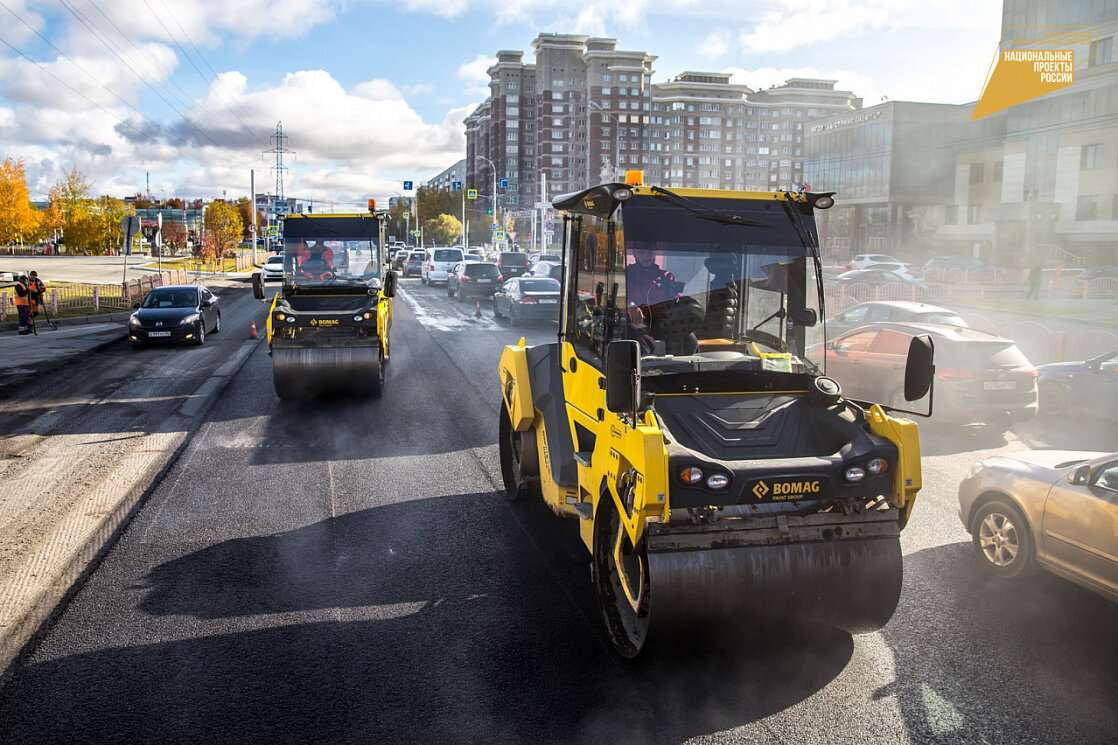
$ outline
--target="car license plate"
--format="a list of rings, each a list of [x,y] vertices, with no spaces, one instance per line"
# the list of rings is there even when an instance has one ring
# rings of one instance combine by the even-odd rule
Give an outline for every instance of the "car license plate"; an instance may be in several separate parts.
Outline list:
[[[492,280],[483,278],[477,280],[479,284],[490,284]]]
[[[171,331],[153,331],[148,333],[150,337],[171,337]]]
[[[1016,390],[1016,381],[986,381],[984,384],[984,390]]]
[[[558,300],[554,299],[542,299],[538,302],[541,304],[556,304]]]

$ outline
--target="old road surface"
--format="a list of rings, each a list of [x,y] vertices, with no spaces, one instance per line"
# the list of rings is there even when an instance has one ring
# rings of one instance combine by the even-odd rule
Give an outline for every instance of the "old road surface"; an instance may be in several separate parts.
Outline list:
[[[398,298],[386,392],[381,400],[329,400],[297,406],[281,404],[273,392],[267,347],[258,343],[221,392],[166,473],[159,475],[117,541],[13,668],[0,692],[0,743],[88,742],[791,743],[1113,743],[1118,711],[1118,607],[1047,575],[1019,584],[998,583],[981,572],[956,515],[956,487],[971,465],[987,453],[1024,450],[1042,439],[1028,431],[993,440],[933,431],[924,434],[925,487],[904,536],[905,582],[899,610],[884,631],[859,637],[806,629],[741,630],[731,638],[664,649],[631,663],[612,654],[598,620],[585,554],[573,523],[554,517],[540,504],[509,504],[501,491],[496,439],[499,396],[494,372],[501,347],[524,334],[530,344],[554,340],[554,322],[513,329],[414,280],[404,280]],[[63,476],[73,461],[95,461],[104,475],[147,444],[150,409],[167,420],[195,375],[210,375],[239,349],[248,317],[263,311],[246,296],[229,301],[241,316],[209,348],[130,351],[121,344],[58,379],[53,388],[31,388],[4,406],[5,448],[52,448],[42,483],[60,503],[92,484]],[[1045,433],[1049,441],[1081,447],[1082,431],[1070,425],[1067,433]],[[5,501],[4,521],[20,503]]]

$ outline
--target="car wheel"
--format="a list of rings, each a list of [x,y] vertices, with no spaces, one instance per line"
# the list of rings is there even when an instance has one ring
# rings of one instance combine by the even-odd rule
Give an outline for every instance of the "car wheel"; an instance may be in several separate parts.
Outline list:
[[[987,502],[976,512],[971,525],[972,541],[978,555],[986,569],[993,574],[1004,579],[1016,579],[1028,574],[1034,564],[1034,544],[1028,523],[1018,508],[1007,500],[996,498]]]
[[[492,313],[495,321],[498,321],[500,317],[498,310],[498,303],[495,297],[492,302]]]
[[[508,316],[510,325],[515,326],[520,324],[521,320],[517,312],[515,304],[510,306],[509,316]]]
[[[452,288],[449,283],[449,281],[448,280],[446,290],[448,298],[452,298],[453,296]]]
[[[221,315],[219,311],[216,317],[214,327],[212,333],[220,333],[221,329]]]
[[[199,320],[196,328],[195,341],[195,346],[203,346],[205,339],[205,322],[204,317]]]
[[[1038,412],[1044,417],[1058,417],[1067,413],[1067,392],[1059,385],[1052,382],[1046,382],[1041,384],[1038,390]]]

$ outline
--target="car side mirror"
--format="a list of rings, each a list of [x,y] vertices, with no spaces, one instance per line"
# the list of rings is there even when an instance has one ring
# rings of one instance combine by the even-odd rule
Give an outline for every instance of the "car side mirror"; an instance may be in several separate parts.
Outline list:
[[[141,303],[139,301],[135,301],[131,304],[134,309],[138,309],[141,307]]]
[[[606,349],[605,362],[605,375],[606,409],[614,413],[635,413],[636,404],[640,396],[640,354],[638,342],[630,340],[611,341]]]
[[[390,298],[395,297],[398,279],[396,272],[391,270],[386,273],[384,288],[384,296]]]
[[[214,301],[210,300],[203,300],[201,303],[201,307],[204,308],[208,308],[212,307]]]
[[[915,401],[921,399],[927,394],[931,387],[934,375],[934,346],[929,335],[914,336],[910,343],[906,365],[904,385],[904,394],[906,401]]]
[[[1089,465],[1085,464],[1081,464],[1072,470],[1067,479],[1070,484],[1077,485],[1086,485],[1089,480],[1091,470]]]

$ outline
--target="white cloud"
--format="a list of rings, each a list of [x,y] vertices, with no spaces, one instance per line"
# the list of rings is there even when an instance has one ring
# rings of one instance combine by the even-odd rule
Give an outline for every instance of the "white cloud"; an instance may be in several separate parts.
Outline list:
[[[497,63],[497,59],[480,53],[471,61],[460,65],[455,76],[466,82],[467,87],[464,91],[466,95],[476,98],[483,98],[488,96],[490,92],[489,85],[490,77],[487,72],[488,68]]]
[[[719,29],[714,31],[700,42],[698,51],[701,56],[707,59],[715,59],[725,54],[729,48],[730,36],[729,32],[724,29]]]
[[[460,15],[467,10],[469,0],[398,0],[397,6],[407,11],[417,13],[431,13],[446,18],[453,18]]]

